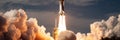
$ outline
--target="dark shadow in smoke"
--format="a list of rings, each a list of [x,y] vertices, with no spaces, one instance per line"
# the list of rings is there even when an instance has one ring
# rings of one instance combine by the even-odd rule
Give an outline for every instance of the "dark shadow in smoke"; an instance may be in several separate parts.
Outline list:
[[[110,38],[106,37],[107,38],[102,38],[102,40],[120,40],[120,37],[118,37],[115,35]]]
[[[3,31],[1,32],[6,31],[6,27],[3,26],[5,25],[7,21],[4,17],[0,16],[0,32]]]

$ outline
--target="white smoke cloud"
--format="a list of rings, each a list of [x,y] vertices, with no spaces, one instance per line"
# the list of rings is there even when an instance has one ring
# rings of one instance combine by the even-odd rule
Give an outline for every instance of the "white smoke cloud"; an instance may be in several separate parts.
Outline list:
[[[120,14],[117,19],[117,17],[112,16],[107,20],[106,21],[104,20],[95,22],[90,25],[91,30],[90,28],[91,32],[89,33],[87,33],[87,35],[79,33],[76,34],[77,40],[102,40],[102,38],[107,38],[105,37],[110,38],[114,36],[120,37]]]
[[[0,15],[0,40],[53,40],[53,39],[50,35],[50,33],[46,33],[45,30],[46,32],[46,28],[44,26],[40,26],[37,24],[37,20],[35,18],[31,18],[28,20],[27,21],[27,16],[25,11],[21,9],[17,10],[11,10],[5,13]]]
[[[76,40],[86,40],[86,35],[79,32],[76,34]]]
[[[114,34],[116,34],[119,38],[120,36],[120,15],[119,15],[117,20],[118,22],[114,28],[113,30]]]

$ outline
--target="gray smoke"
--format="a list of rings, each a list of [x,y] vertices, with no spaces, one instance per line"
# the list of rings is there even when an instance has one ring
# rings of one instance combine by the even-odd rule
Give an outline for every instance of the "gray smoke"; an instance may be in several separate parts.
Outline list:
[[[58,39],[59,40],[76,40],[76,36],[75,36],[74,32],[73,32],[69,30],[65,30],[67,31],[63,31],[59,34]]]

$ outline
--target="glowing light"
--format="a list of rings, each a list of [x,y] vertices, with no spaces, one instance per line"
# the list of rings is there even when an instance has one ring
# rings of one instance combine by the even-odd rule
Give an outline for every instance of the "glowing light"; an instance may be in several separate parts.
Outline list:
[[[62,32],[60,31],[65,31],[66,29],[66,25],[65,16],[66,15],[63,14],[59,15],[59,19],[58,28],[58,33]]]

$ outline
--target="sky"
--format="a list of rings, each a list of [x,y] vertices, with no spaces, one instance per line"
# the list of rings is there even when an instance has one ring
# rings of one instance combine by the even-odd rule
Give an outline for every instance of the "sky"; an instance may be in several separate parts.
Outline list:
[[[65,11],[66,19],[67,29],[70,30],[74,31],[75,33],[78,32],[86,33],[90,31],[90,24],[96,21],[99,21],[103,19],[108,19],[110,15],[111,16],[118,16],[116,15],[120,14],[120,0],[65,0]],[[0,12],[3,12],[8,11],[12,9],[20,9],[20,8],[24,9],[27,13],[28,17],[30,17],[37,18],[39,25],[43,25],[45,26],[47,31],[50,32],[52,32],[53,29],[55,24],[55,19],[57,16],[59,9],[58,0],[0,0]]]

